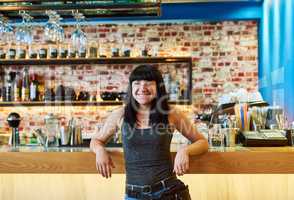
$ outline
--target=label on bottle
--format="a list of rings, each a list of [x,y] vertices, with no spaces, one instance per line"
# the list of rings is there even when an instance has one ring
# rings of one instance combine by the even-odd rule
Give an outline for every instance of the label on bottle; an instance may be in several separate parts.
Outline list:
[[[30,92],[29,88],[22,88],[22,101],[29,101],[29,96]]]
[[[20,96],[21,92],[21,88],[17,87],[15,87],[14,94],[14,101],[21,101],[21,94]]]
[[[36,100],[37,96],[37,85],[33,84],[31,84],[30,87],[30,100]]]

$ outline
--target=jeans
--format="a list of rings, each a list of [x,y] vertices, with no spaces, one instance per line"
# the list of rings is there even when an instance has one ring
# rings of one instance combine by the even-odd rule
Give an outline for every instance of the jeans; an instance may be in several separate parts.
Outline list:
[[[150,196],[150,199],[157,198],[159,198],[163,192],[167,191],[171,188],[166,187],[168,188],[163,188],[163,189],[153,193],[149,192],[150,193],[144,193],[149,196]],[[129,197],[127,195],[126,193],[125,198],[124,200],[138,200],[140,199]]]

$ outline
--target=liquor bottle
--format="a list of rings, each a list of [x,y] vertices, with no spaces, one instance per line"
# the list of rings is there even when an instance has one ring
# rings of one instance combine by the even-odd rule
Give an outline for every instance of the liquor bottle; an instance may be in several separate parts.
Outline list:
[[[15,81],[14,84],[14,101],[19,102],[22,100],[21,97],[22,81],[19,71],[16,75]]]
[[[25,67],[24,70],[23,74],[22,89],[22,101],[29,101],[30,99],[30,90],[29,75],[28,67]]]
[[[37,77],[35,73],[34,75],[33,73],[32,78],[30,86],[30,100],[33,101],[38,101],[39,99],[39,87],[38,89],[39,83],[36,77]]]
[[[15,72],[10,72],[7,80],[6,89],[6,101],[10,101],[9,102],[13,100],[14,99],[13,95],[14,97],[14,91],[13,93],[14,87],[13,88],[16,74]]]
[[[12,100],[12,84],[13,84],[11,80],[9,79],[7,81],[6,88],[6,92],[5,96],[6,94],[5,101],[11,102]]]

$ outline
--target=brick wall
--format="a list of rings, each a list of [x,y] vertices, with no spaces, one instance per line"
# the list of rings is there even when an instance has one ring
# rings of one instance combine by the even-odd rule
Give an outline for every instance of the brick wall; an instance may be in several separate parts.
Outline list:
[[[118,48],[123,49],[128,48],[132,49],[131,56],[139,56],[142,49],[148,48],[150,53],[154,56],[190,56],[193,58],[192,83],[192,93],[193,103],[191,110],[201,109],[208,105],[217,103],[217,98],[222,94],[231,91],[235,88],[243,87],[249,91],[257,91],[258,87],[258,49],[257,26],[256,21],[226,21],[222,22],[169,23],[157,24],[108,24],[93,26],[91,25],[82,27],[89,39],[89,43],[98,43],[100,48],[100,53],[110,56],[111,48]],[[30,71],[36,72],[42,76],[48,86],[54,86],[61,83],[68,86],[72,86],[78,90],[86,89],[93,93],[99,92],[101,88],[109,90],[117,89],[122,90],[126,88],[128,73],[135,66],[129,65],[101,66],[80,65],[75,66],[67,66],[59,67],[53,66],[41,67],[35,66],[30,68]],[[66,121],[72,116],[81,119],[83,123],[85,131],[92,132],[97,121],[102,120],[107,115],[107,111],[113,107],[37,107],[27,108],[14,107],[10,108],[0,108],[0,132],[5,132],[9,130],[5,119],[10,111],[18,111],[24,118],[20,129],[28,131],[33,127],[43,126],[43,117],[49,112],[55,112]],[[43,31],[41,27],[34,28],[34,38],[39,47],[45,42],[42,40]],[[64,27],[66,33],[66,37],[70,38],[73,27]],[[5,71],[14,70],[21,70],[21,67],[11,66]],[[7,44],[1,48],[8,48]],[[182,77],[187,76],[183,73]]]

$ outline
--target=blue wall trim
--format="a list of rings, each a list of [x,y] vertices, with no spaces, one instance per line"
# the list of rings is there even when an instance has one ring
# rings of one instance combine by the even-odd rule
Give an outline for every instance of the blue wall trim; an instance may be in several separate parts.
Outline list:
[[[294,72],[294,24],[294,2],[291,0],[287,1],[283,0],[282,1],[264,0],[263,9],[263,15],[260,26],[260,56],[259,77],[262,87],[259,88],[266,101],[273,105],[278,105],[284,108],[289,121],[294,121],[294,80],[293,76]],[[275,82],[279,77],[281,83],[277,84]],[[276,73],[277,71],[283,73],[283,74]]]
[[[227,3],[188,3],[166,4],[162,4],[162,14],[161,19],[187,19],[210,20],[241,20],[260,19],[262,16],[262,9],[261,11],[262,4],[259,2],[229,2],[231,3],[225,2]]]

